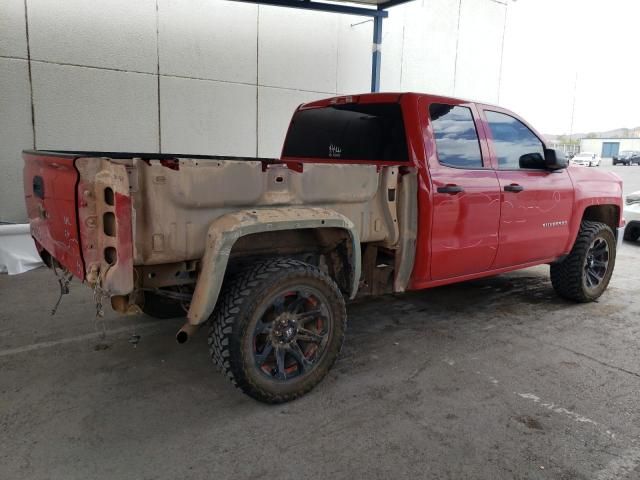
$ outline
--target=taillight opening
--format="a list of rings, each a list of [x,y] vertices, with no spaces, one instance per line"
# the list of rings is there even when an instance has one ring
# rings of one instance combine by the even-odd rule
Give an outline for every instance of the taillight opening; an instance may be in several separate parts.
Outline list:
[[[113,247],[108,247],[104,249],[104,258],[106,262],[110,265],[114,265],[117,261],[117,250]]]

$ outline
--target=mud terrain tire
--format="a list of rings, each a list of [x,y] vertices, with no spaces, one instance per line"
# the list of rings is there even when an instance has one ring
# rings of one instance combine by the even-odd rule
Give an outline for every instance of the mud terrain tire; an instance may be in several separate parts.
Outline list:
[[[264,403],[280,403],[290,401],[310,391],[325,377],[337,358],[342,346],[346,328],[346,312],[344,298],[333,279],[316,267],[294,259],[270,259],[255,263],[226,280],[216,308],[211,317],[208,339],[211,359],[230,381],[248,395]]]
[[[610,227],[603,223],[584,220],[581,224],[580,230],[574,245],[570,253],[563,261],[551,264],[550,272],[552,285],[559,296],[574,301],[583,303],[593,301],[600,297],[607,287],[614,269],[616,254],[616,239]]]
[[[625,228],[624,235],[623,239],[626,241],[635,241],[639,239],[640,237],[640,226],[636,223],[629,225]]]

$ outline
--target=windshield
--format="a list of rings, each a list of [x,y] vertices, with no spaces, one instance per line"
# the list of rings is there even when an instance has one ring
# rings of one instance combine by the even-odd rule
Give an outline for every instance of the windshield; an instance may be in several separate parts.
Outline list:
[[[589,159],[593,158],[594,154],[588,153],[582,153],[575,156],[574,159]]]
[[[620,152],[619,156],[623,157],[632,156],[633,154],[633,152],[631,151],[624,151]]]

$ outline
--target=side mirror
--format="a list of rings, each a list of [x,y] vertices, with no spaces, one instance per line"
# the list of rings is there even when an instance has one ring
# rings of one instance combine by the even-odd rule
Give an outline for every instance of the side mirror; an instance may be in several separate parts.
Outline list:
[[[560,151],[553,149],[545,149],[545,160],[546,168],[550,170],[558,170],[567,168],[568,162],[564,153]]]
[[[519,159],[519,167],[522,169],[543,169],[543,170],[547,168],[545,160],[540,153],[530,153],[522,155]]]

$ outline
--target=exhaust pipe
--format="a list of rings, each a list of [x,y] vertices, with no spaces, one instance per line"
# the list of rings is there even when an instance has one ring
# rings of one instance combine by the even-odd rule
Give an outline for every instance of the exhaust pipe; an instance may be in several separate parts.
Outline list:
[[[199,329],[200,325],[194,325],[187,322],[181,328],[176,335],[176,340],[178,344],[183,344],[187,342]]]

